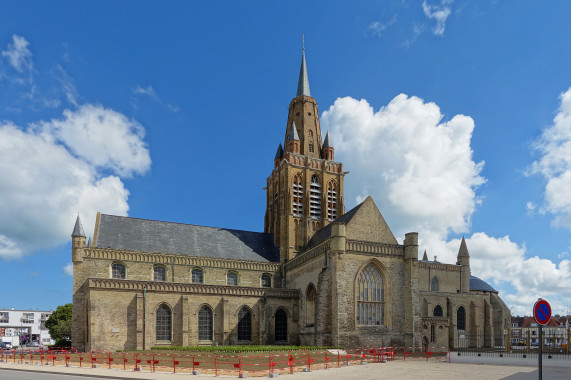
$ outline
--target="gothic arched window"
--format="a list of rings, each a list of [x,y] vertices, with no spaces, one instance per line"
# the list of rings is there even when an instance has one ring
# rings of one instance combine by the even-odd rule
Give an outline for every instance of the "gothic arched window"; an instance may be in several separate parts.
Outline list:
[[[203,273],[202,269],[198,268],[194,268],[191,273],[192,277],[192,283],[203,283]]]
[[[232,271],[227,273],[227,285],[234,286],[238,285],[238,274],[235,272]]]
[[[465,310],[463,306],[462,306],[458,308],[457,313],[457,330],[465,330]]]
[[[320,183],[318,178],[315,174],[311,177],[310,190],[310,215],[312,218],[319,219],[321,218],[321,194],[322,192]]]
[[[294,216],[303,216],[303,185],[301,177],[299,175],[294,178],[293,185],[293,198],[292,211]]]
[[[153,275],[154,281],[166,281],[166,268],[160,265],[155,265],[153,271]]]
[[[156,341],[171,341],[171,311],[169,307],[165,304],[161,304],[158,308],[156,312]]]
[[[384,293],[383,280],[380,271],[373,264],[369,264],[359,273],[357,283],[356,324],[359,325],[384,325]]]
[[[431,291],[433,291],[435,292],[439,290],[439,282],[437,278],[438,277],[433,277],[431,283]]]
[[[329,221],[333,221],[337,216],[337,198],[336,185],[335,181],[329,181],[327,188],[327,216]]]
[[[198,337],[199,341],[211,341],[213,333],[212,325],[213,327],[212,318],[212,310],[207,305],[203,305],[199,311],[198,316]]]
[[[287,313],[281,308],[276,311],[275,316],[275,342],[287,342],[288,338],[287,325]]]
[[[309,284],[306,294],[306,326],[315,326],[315,305],[317,297],[317,293],[314,284]]]
[[[251,333],[252,329],[251,324],[251,314],[248,308],[244,306],[238,313],[238,341],[251,341]]]
[[[112,266],[112,278],[115,279],[125,279],[126,277],[126,270],[124,265],[119,263],[114,263]]]
[[[442,317],[443,315],[443,310],[441,306],[440,305],[436,305],[434,309],[433,315],[436,317]]]

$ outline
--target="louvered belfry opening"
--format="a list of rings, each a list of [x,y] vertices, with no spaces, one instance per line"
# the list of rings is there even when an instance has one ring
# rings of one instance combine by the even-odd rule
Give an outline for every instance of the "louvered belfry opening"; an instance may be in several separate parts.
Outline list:
[[[311,179],[310,188],[310,215],[312,218],[319,219],[321,218],[321,199],[322,189],[318,178],[315,174]]]

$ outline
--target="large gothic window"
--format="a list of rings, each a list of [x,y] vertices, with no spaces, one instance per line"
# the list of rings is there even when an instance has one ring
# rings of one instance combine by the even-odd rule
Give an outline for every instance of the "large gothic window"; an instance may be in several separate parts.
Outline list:
[[[252,329],[251,324],[251,315],[250,311],[247,307],[243,307],[238,314],[238,341],[251,341],[251,333]]]
[[[384,325],[384,292],[383,281],[380,271],[372,264],[368,264],[359,274],[357,282],[356,325],[368,325],[372,326],[379,325]]]
[[[435,292],[439,290],[439,283],[437,277],[433,277],[431,283],[431,291],[433,291]]]
[[[315,305],[317,297],[317,293],[314,285],[310,284],[307,290],[306,297],[306,326],[315,326]]]
[[[153,273],[154,275],[154,281],[166,281],[166,268],[160,265],[156,265],[155,264]]]
[[[303,186],[301,176],[297,175],[294,179],[293,184],[293,204],[292,210],[294,216],[303,216]]]
[[[208,306],[204,305],[199,311],[198,318],[198,337],[199,341],[211,341],[212,339],[213,328],[212,317],[212,311]]]
[[[327,216],[329,221],[333,221],[337,216],[337,197],[336,184],[334,181],[330,181],[327,188]]]
[[[275,316],[275,342],[287,342],[288,338],[287,327],[287,316],[286,311],[280,308],[276,311]]]
[[[171,341],[171,311],[169,307],[165,304],[161,304],[158,308],[156,314],[156,341]]]
[[[125,279],[126,277],[126,272],[124,264],[116,263],[112,265],[112,278],[115,279]]]
[[[319,219],[321,218],[321,194],[322,192],[320,183],[318,178],[315,174],[311,177],[310,190],[310,215],[312,218]]]
[[[463,306],[462,306],[458,308],[457,313],[457,330],[465,330],[465,310]]]
[[[442,317],[443,315],[443,310],[441,306],[440,305],[436,305],[434,309],[433,315],[436,317]]]

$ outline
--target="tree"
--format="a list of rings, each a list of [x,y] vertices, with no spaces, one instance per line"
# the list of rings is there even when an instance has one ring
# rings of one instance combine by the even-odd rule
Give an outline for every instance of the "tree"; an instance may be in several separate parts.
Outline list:
[[[55,312],[51,314],[45,324],[46,327],[49,331],[51,337],[56,340],[55,346],[71,346],[71,336],[72,314],[72,303],[58,306]]]

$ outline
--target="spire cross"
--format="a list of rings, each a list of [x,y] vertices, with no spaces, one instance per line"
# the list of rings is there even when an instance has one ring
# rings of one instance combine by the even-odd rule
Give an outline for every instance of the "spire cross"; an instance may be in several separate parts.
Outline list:
[[[302,34],[302,49],[305,50],[304,39],[304,34]]]

